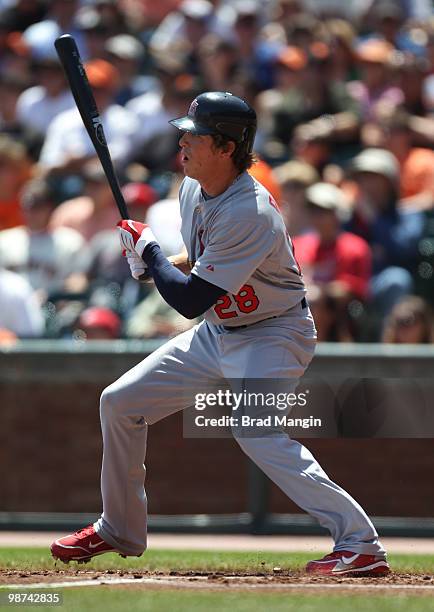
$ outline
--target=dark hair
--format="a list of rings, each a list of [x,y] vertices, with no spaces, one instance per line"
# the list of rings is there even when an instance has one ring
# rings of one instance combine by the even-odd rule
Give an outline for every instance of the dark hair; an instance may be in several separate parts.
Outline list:
[[[234,164],[237,169],[241,173],[248,169],[255,163],[256,159],[254,154],[246,150],[245,142],[236,142],[228,136],[217,134],[212,135],[214,145],[218,148],[225,148],[228,143],[232,141],[235,145],[235,148],[231,156]]]
[[[431,306],[422,298],[414,295],[409,295],[398,302],[393,308],[386,320],[382,338],[382,342],[389,343],[397,343],[397,329],[400,325],[404,326],[411,325],[416,322],[420,322],[423,326],[422,337],[419,343],[432,343],[434,338],[433,317]]]
[[[54,208],[55,204],[51,188],[49,184],[46,180],[37,178],[27,182],[22,191],[20,200],[21,202],[21,206],[25,209],[31,209],[35,206],[42,204],[50,205]]]

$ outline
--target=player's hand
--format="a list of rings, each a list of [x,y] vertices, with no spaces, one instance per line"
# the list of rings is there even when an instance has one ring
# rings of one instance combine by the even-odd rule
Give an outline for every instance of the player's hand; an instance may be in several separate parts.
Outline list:
[[[142,277],[148,276],[147,272],[148,268],[140,256],[134,251],[127,251],[126,253],[127,261],[129,265],[132,277],[138,280],[143,280]]]
[[[149,225],[141,223],[137,221],[129,220],[120,220],[117,225],[120,233],[120,242],[123,249],[132,253],[136,253],[141,258],[146,246],[152,242],[158,243],[149,226]]]
[[[122,255],[127,258],[127,261],[133,278],[141,282],[147,282],[152,280],[152,277],[149,271],[148,267],[143,260],[135,251],[130,251],[123,248]]]

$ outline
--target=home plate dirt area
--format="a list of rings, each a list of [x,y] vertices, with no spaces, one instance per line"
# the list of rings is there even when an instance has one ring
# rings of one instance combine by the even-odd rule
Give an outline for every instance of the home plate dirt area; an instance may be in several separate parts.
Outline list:
[[[173,572],[168,573],[139,571],[129,572],[111,570],[101,571],[69,568],[28,572],[17,570],[0,571],[0,585],[4,587],[25,588],[43,588],[101,586],[102,585],[126,588],[142,586],[148,590],[154,589],[262,590],[284,591],[288,590],[311,591],[342,592],[346,593],[372,591],[378,594],[382,593],[401,592],[430,596],[434,596],[434,575],[422,574],[394,573],[382,578],[324,577],[316,577],[308,576],[300,571],[296,572],[280,571],[275,567],[272,574],[261,573],[253,574],[245,574],[226,572]]]

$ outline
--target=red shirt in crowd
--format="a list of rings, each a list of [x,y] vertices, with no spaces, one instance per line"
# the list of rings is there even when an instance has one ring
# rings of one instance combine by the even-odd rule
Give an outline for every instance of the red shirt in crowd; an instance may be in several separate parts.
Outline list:
[[[3,230],[8,229],[19,226],[24,224],[24,220],[19,202],[17,199],[12,201],[0,201],[0,231]]]
[[[322,284],[334,281],[340,281],[347,285],[349,291],[364,301],[368,296],[369,282],[371,275],[371,251],[367,242],[354,234],[347,232],[341,232],[333,243],[321,244],[319,235],[313,232],[294,237],[293,241],[297,259],[303,272],[315,283]]]

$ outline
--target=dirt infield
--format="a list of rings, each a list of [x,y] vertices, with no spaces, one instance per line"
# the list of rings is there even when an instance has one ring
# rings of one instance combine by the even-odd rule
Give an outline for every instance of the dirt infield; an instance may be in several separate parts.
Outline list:
[[[375,591],[376,594],[395,592],[404,592],[416,595],[434,595],[434,575],[420,574],[393,573],[389,576],[380,578],[328,577],[311,577],[300,571],[289,572],[275,568],[272,573],[248,573],[214,572],[170,572],[170,574],[142,571],[126,572],[111,570],[103,571],[69,568],[37,572],[28,572],[17,570],[0,571],[0,586],[18,588],[46,588],[99,586],[103,585],[129,589],[133,585],[139,588],[165,589],[250,590],[274,590],[278,591],[297,590],[317,592],[325,591],[344,592]]]

